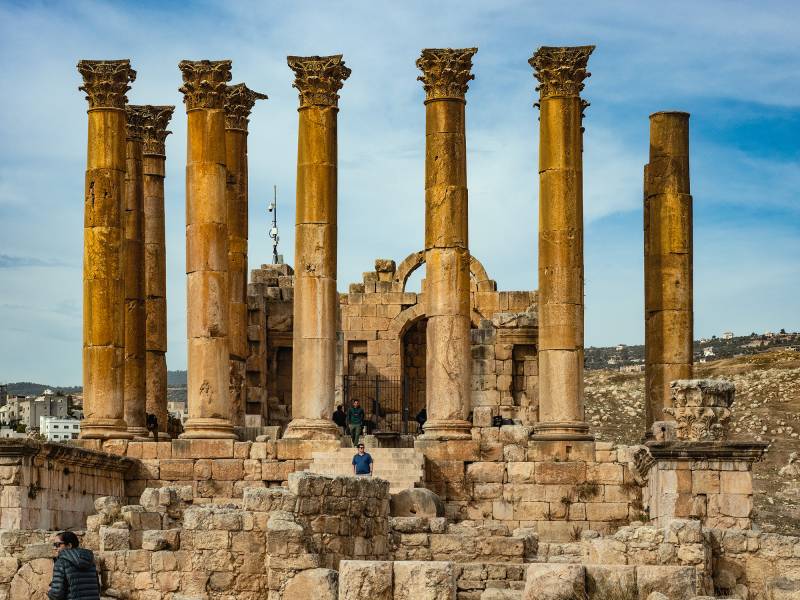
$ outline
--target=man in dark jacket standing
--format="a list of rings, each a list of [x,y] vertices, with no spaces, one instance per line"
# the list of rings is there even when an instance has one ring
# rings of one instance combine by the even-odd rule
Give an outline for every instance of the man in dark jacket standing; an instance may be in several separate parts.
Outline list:
[[[352,406],[348,411],[347,415],[347,419],[352,441],[354,446],[358,446],[359,441],[364,423],[365,417],[365,413],[358,399],[354,399]]]
[[[100,587],[93,554],[90,550],[79,547],[79,540],[75,534],[67,531],[58,534],[53,545],[57,553],[53,570],[53,577],[48,592],[48,599],[53,600],[100,600]]]

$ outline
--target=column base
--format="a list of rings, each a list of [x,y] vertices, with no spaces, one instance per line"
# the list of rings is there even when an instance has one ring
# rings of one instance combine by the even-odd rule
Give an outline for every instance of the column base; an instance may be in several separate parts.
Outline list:
[[[130,425],[127,429],[128,433],[132,434],[135,439],[140,440],[143,438],[146,438],[151,435],[149,431],[144,427],[130,427]]]
[[[462,419],[429,419],[423,426],[424,433],[417,439],[432,440],[461,439],[472,439],[471,431],[472,427],[472,423]]]
[[[288,424],[287,428],[282,437],[286,439],[317,440],[339,440],[341,435],[341,429],[335,425],[332,421],[325,419],[307,419],[299,418],[293,420]]]
[[[588,423],[580,421],[568,421],[564,422],[542,422],[534,425],[534,434],[531,439],[537,441],[590,441],[594,440],[594,436],[590,433]]]
[[[215,418],[189,418],[184,427],[184,432],[178,437],[181,439],[238,439],[231,422],[227,419]]]
[[[133,434],[128,431],[126,423],[123,419],[85,419],[80,423],[81,429],[79,436],[82,439],[133,439]]]

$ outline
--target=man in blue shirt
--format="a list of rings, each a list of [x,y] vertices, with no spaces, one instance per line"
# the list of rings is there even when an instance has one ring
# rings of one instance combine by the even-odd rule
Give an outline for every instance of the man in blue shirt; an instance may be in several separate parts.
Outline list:
[[[357,448],[357,454],[353,456],[352,462],[354,474],[357,476],[362,475],[371,476],[373,471],[373,460],[370,454],[365,452],[365,448],[363,444],[359,444]]]

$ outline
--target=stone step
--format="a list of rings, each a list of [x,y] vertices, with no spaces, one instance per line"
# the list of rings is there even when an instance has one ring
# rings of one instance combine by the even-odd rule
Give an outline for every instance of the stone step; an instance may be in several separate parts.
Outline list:
[[[424,455],[412,448],[376,448],[368,450],[374,461],[374,476],[390,481],[390,493],[396,493],[405,489],[413,488],[418,482],[422,481],[424,474]],[[312,462],[308,469],[310,472],[333,476],[347,476],[352,475],[352,458],[356,453],[355,449],[344,447],[331,452],[312,452]]]

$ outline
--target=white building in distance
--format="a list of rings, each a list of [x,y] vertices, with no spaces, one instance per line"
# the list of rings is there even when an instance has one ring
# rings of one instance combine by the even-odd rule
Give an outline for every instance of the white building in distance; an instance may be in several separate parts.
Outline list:
[[[44,416],[40,416],[39,431],[48,441],[57,441],[55,442],[77,439],[80,432],[80,421],[72,418],[65,418],[53,416]]]

